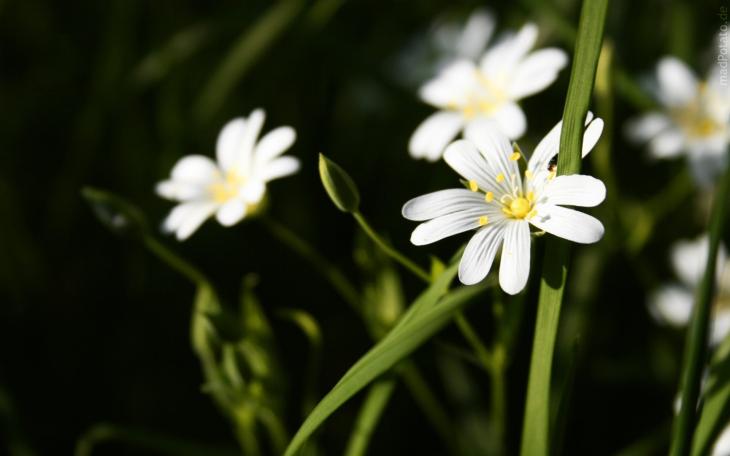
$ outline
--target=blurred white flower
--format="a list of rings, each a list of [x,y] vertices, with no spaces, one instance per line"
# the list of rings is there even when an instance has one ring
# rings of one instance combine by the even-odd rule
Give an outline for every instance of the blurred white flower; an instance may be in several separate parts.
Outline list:
[[[534,24],[527,24],[516,33],[510,33],[487,50],[478,64],[468,59],[459,59],[442,70],[437,77],[429,81],[421,87],[420,94],[421,99],[439,110],[420,124],[409,141],[409,153],[415,158],[424,158],[433,162],[440,158],[446,145],[463,129],[473,123],[482,123],[485,119],[494,123],[495,127],[510,139],[516,139],[523,135],[526,128],[525,116],[517,102],[523,98],[543,90],[557,78],[558,72],[567,64],[567,55],[561,49],[549,48],[531,52],[537,38],[538,30]]]
[[[406,219],[422,222],[412,233],[411,242],[416,245],[425,245],[462,232],[477,230],[467,245],[459,265],[459,279],[466,285],[478,283],[488,275],[500,244],[502,248],[499,282],[505,293],[516,294],[523,289],[528,279],[530,264],[530,225],[560,237],[580,243],[595,243],[604,235],[603,225],[592,216],[563,206],[594,207],[604,200],[606,189],[601,181],[589,176],[577,175],[557,176],[553,159],[558,153],[561,123],[557,124],[537,146],[524,171],[524,181],[518,163],[524,157],[511,146],[508,138],[486,119],[466,125],[465,138],[449,145],[444,155],[445,161],[466,180],[467,189],[451,189],[439,191],[412,199],[403,206],[402,213]],[[583,144],[583,157],[591,150],[599,139],[603,126],[602,119],[593,120],[589,113]]]
[[[727,425],[720,434],[714,444],[712,451],[711,456],[730,456],[730,425]]]
[[[170,179],[160,182],[155,191],[164,198],[180,202],[163,222],[163,230],[174,232],[179,240],[186,239],[208,218],[215,214],[216,219],[224,226],[234,225],[245,217],[254,213],[265,194],[267,182],[297,172],[300,165],[296,157],[280,157],[294,143],[296,135],[292,127],[281,127],[274,129],[257,142],[265,117],[264,110],[257,109],[247,118],[237,118],[225,124],[218,137],[216,147],[216,162],[204,155],[192,155],[181,158],[172,169]]]
[[[705,269],[709,247],[709,240],[706,234],[692,241],[679,241],[671,248],[671,263],[680,282],[666,284],[662,286],[649,297],[649,310],[653,317],[660,323],[675,327],[685,327],[689,322],[694,301],[694,293],[702,278]],[[712,328],[710,339],[711,344],[715,345],[722,341],[730,330],[730,274],[730,270],[725,249],[722,245],[718,253],[717,266],[717,294],[713,310]]]
[[[730,85],[722,81],[719,65],[715,64],[706,81],[699,81],[691,69],[680,60],[674,57],[665,57],[657,64],[654,96],[661,110],[650,112],[630,121],[625,125],[628,138],[638,143],[647,143],[651,156],[658,159],[673,158],[684,154],[688,160],[695,181],[701,186],[710,186],[726,164],[726,148],[730,139]]]

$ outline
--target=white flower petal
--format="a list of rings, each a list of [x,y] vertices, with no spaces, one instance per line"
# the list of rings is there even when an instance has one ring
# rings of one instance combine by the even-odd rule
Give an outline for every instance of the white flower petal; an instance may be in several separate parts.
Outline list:
[[[496,174],[488,168],[485,158],[470,140],[458,140],[449,145],[444,154],[444,159],[449,166],[462,176],[465,180],[472,180],[476,181],[480,188],[486,190],[494,188],[496,184],[492,174]]]
[[[474,229],[479,228],[479,217],[485,215],[485,211],[475,208],[445,215],[420,224],[416,227],[411,236],[411,242],[415,245],[426,245],[440,240],[450,236]]]
[[[409,145],[409,149],[410,153],[413,158],[424,158],[430,161],[437,161],[441,156],[448,143],[456,136],[463,126],[463,117],[459,112],[439,111],[430,116],[422,122],[410,138]]]
[[[675,327],[682,327],[686,326],[690,318],[693,305],[693,296],[691,291],[686,288],[675,285],[664,285],[652,294],[649,299],[649,310],[653,317],[660,323],[669,325]]]
[[[279,157],[269,162],[262,165],[259,176],[264,182],[266,182],[293,174],[297,172],[300,168],[300,163],[297,158],[289,156]]]
[[[465,210],[484,206],[484,199],[483,194],[479,192],[475,192],[465,189],[448,189],[431,193],[414,198],[405,203],[402,209],[402,214],[405,219],[416,221],[424,221],[452,213]]]
[[[526,58],[517,65],[513,76],[509,82],[508,93],[511,99],[518,100],[541,91],[551,84],[557,78],[559,71],[565,67],[568,61],[567,54],[562,50],[555,48],[546,48],[529,54]]]
[[[635,119],[629,120],[625,125],[624,131],[626,136],[630,141],[641,144],[646,142],[660,133],[671,125],[671,120],[665,114],[657,112],[651,112]]]
[[[218,136],[216,146],[216,155],[218,163],[223,170],[229,170],[236,163],[241,152],[242,140],[246,130],[246,120],[242,117],[238,117],[228,122],[222,129]]]
[[[560,138],[562,127],[562,122],[560,120],[538,144],[528,162],[528,168],[535,174],[546,169],[548,164],[552,158],[558,154]],[[583,141],[582,156],[585,156],[594,147],[602,132],[603,126],[603,121],[599,118],[593,119],[593,114],[589,111],[586,116],[586,120],[585,124],[587,127],[584,133]]]
[[[216,213],[216,218],[221,225],[226,226],[231,226],[239,222],[246,214],[246,203],[240,199],[237,198],[230,200],[221,206]]]
[[[727,336],[730,332],[730,312],[726,311],[715,312],[711,321],[711,330],[710,341],[711,345],[716,346],[720,344]],[[730,451],[726,454],[730,454]]]
[[[490,270],[495,256],[498,249],[502,243],[505,229],[505,222],[498,222],[500,223],[489,224],[478,230],[468,243],[459,264],[459,278],[462,283],[466,285],[472,285],[481,282],[488,274]]]
[[[730,455],[730,424],[723,429],[723,430],[717,439],[713,447],[712,451],[711,456],[726,456]]]
[[[540,205],[536,207],[538,213],[530,219],[530,223],[540,229],[559,237],[578,243],[588,244],[597,242],[601,239],[604,233],[604,228],[600,221],[593,217],[585,213],[559,206],[547,205]]]
[[[208,195],[207,186],[171,180],[167,180],[158,183],[155,188],[156,193],[160,196],[169,200],[184,201],[204,198]]]
[[[171,172],[171,180],[192,184],[206,185],[214,181],[219,176],[220,172],[217,166],[209,157],[201,155],[190,155],[182,158],[176,163]]]
[[[538,204],[564,205],[571,206],[593,207],[599,204],[605,199],[606,193],[606,188],[602,181],[587,175],[565,175],[556,177],[544,186],[539,198]]]
[[[513,149],[509,139],[495,124],[485,119],[471,121],[467,126],[464,133],[465,138],[476,145],[483,158],[482,162],[486,160],[487,166],[481,163],[482,174],[486,176],[488,180],[487,184],[484,188],[500,188],[503,193],[511,193],[512,187],[510,183],[512,174],[518,180],[517,185],[521,184],[521,179],[517,162],[510,159]],[[497,177],[501,174],[504,179],[499,182]]]
[[[254,205],[260,202],[263,197],[265,193],[266,188],[265,183],[258,181],[247,183],[241,191],[240,196],[247,204]]]
[[[259,142],[256,146],[254,154],[256,163],[265,163],[279,156],[292,146],[296,138],[296,133],[294,129],[287,126],[283,126],[275,129],[266,134]]]
[[[685,143],[685,138],[681,130],[671,127],[661,132],[649,142],[649,153],[655,158],[668,158],[678,156],[683,150]]]
[[[511,295],[519,293],[525,286],[529,277],[530,263],[530,233],[529,224],[523,220],[518,221],[513,221],[505,223],[504,236],[504,240],[500,262],[499,281],[501,288],[507,293]]]
[[[691,102],[696,98],[698,90],[698,82],[692,70],[682,61],[674,57],[665,57],[657,64],[657,79],[659,86],[659,96],[662,103],[669,107],[674,107],[683,106]]]
[[[419,92],[421,99],[427,103],[439,108],[445,108],[452,105],[462,105],[467,101],[473,88],[478,87],[477,69],[473,62],[466,60],[459,60],[449,65],[440,72],[437,77],[429,81],[423,85]]]
[[[483,8],[479,8],[472,13],[469,17],[461,35],[456,45],[456,51],[459,56],[471,59],[476,59],[483,50],[492,34],[495,27],[495,20],[492,14]]]
[[[181,241],[186,239],[209,217],[216,211],[217,204],[210,202],[191,202],[181,204],[175,207],[167,218],[163,223],[163,228],[169,232],[175,232],[177,239]]]
[[[517,103],[509,102],[502,105],[494,114],[494,120],[498,126],[499,130],[506,135],[509,139],[514,140],[519,138],[524,134],[527,125],[527,121],[524,113]]]
[[[487,51],[481,60],[480,67],[482,71],[489,79],[502,81],[507,83],[518,62],[525,56],[534,45],[537,38],[538,30],[534,24],[529,23],[525,25],[515,34],[508,35],[494,46]]]
[[[252,158],[256,142],[258,138],[265,119],[265,112],[261,109],[255,109],[246,120],[246,126],[240,139],[239,149],[236,155],[236,160],[232,165],[243,175],[247,175],[252,163]]]
[[[684,240],[676,242],[672,247],[670,253],[671,262],[678,277],[683,283],[692,288],[698,286],[705,272],[709,249],[709,239],[706,233],[693,240]],[[727,252],[724,245],[721,245],[718,251],[716,267],[717,275],[717,280],[719,280],[723,273],[727,257]]]

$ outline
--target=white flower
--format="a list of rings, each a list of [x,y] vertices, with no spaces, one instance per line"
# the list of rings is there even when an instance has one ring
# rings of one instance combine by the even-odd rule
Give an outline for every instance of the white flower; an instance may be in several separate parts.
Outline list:
[[[468,189],[453,189],[438,191],[412,199],[403,206],[402,213],[406,219],[422,222],[412,233],[411,242],[416,245],[425,245],[462,232],[477,230],[467,245],[459,265],[459,278],[463,284],[475,284],[484,279],[489,272],[498,249],[502,246],[499,282],[505,292],[514,295],[523,289],[528,279],[530,264],[530,225],[560,237],[580,243],[595,243],[604,235],[603,225],[594,217],[562,206],[595,206],[604,200],[606,191],[603,182],[590,176],[578,175],[557,176],[552,160],[558,153],[561,123],[557,124],[538,145],[526,166],[523,180],[518,164],[522,154],[513,150],[507,137],[487,121],[469,123],[465,132],[466,139],[453,142],[444,153],[444,160],[467,181]],[[583,144],[584,157],[594,146],[602,133],[603,122],[589,114]]]
[[[730,425],[727,425],[720,434],[714,444],[712,451],[711,456],[730,456]]]
[[[651,156],[658,159],[671,158],[684,154],[687,158],[695,181],[702,186],[709,186],[726,164],[726,148],[730,138],[730,85],[721,77],[719,65],[715,64],[706,81],[699,81],[690,68],[677,58],[665,56],[657,65],[654,93],[661,110],[648,113],[627,123],[626,133],[629,138],[638,143],[647,143]]]
[[[433,28],[433,41],[441,58],[440,67],[451,62],[455,58],[462,58],[476,60],[483,53],[496,25],[494,17],[490,12],[483,8],[477,8],[470,15],[464,24],[452,21],[439,23]]]
[[[509,34],[486,51],[478,65],[467,59],[458,60],[442,70],[438,76],[425,84],[420,91],[420,97],[427,103],[439,109],[419,126],[411,137],[409,145],[410,154],[415,158],[424,158],[433,162],[440,158],[445,147],[464,128],[474,122],[481,122],[486,119],[492,121],[501,132],[511,139],[516,139],[523,135],[526,128],[526,119],[517,101],[543,90],[557,78],[558,72],[567,64],[567,55],[561,50],[552,47],[531,52],[536,40],[538,31],[534,24],[526,24],[519,32]]]
[[[653,317],[660,323],[675,327],[685,327],[689,322],[694,301],[694,293],[701,280],[705,270],[709,247],[709,241],[707,235],[703,235],[695,240],[678,242],[671,248],[671,262],[676,274],[679,279],[679,283],[664,284],[649,297],[649,310]],[[723,340],[730,330],[730,266],[724,246],[721,247],[718,253],[716,279],[718,283],[713,313],[710,341],[712,345],[716,345]]]
[[[208,218],[214,214],[219,223],[225,226],[231,226],[255,212],[265,193],[267,182],[297,172],[300,165],[295,157],[280,157],[295,142],[296,132],[290,127],[281,127],[274,129],[257,142],[265,117],[264,110],[257,109],[247,118],[237,118],[225,124],[218,137],[216,147],[216,162],[204,155],[192,155],[181,158],[172,169],[170,179],[160,182],[156,188],[157,193],[164,198],[180,202],[171,212],[164,222],[163,227],[166,231],[175,232],[179,240],[186,239]]]

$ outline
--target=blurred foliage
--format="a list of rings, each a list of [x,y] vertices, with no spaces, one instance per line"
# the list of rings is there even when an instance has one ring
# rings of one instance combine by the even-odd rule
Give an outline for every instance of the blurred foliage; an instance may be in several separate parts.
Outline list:
[[[394,245],[424,266],[433,254],[447,259],[465,239],[452,239],[424,250],[407,243],[412,225],[401,220],[400,207],[408,198],[457,183],[449,167],[410,160],[405,149],[410,133],[431,110],[417,99],[416,88],[400,63],[414,43],[425,41],[436,18],[462,18],[483,2],[313,0],[189,2],[124,0],[60,2],[0,1],[0,151],[0,444],[13,455],[70,454],[84,432],[103,422],[101,434],[121,437],[99,443],[99,454],[165,454],[158,445],[181,444],[206,454],[235,452],[230,425],[200,388],[213,395],[222,385],[209,382],[189,344],[194,287],[132,240],[108,235],[78,194],[86,184],[110,189],[137,205],[161,246],[178,251],[208,277],[226,311],[237,317],[253,312],[257,329],[244,337],[205,314],[215,331],[216,366],[224,370],[226,394],[237,395],[251,386],[250,377],[269,378],[255,358],[263,357],[266,367],[286,370],[271,387],[280,402],[265,404],[281,416],[288,434],[301,425],[303,398],[328,391],[400,311],[400,294],[407,303],[417,296],[421,283],[403,270],[372,278],[351,264],[358,226],[332,206],[318,179],[318,153],[324,153],[350,172],[361,192],[361,209]],[[681,332],[655,326],[645,308],[646,293],[671,274],[666,258],[672,240],[697,235],[706,224],[707,197],[689,188],[682,161],[651,163],[641,149],[624,142],[621,123],[639,111],[641,79],[666,52],[681,56],[702,75],[712,62],[712,38],[719,25],[720,1],[613,0],[606,29],[615,65],[611,118],[602,141],[609,141],[618,219],[606,207],[595,210],[608,226],[605,242],[576,250],[572,268],[582,273],[568,283],[559,353],[555,369],[560,379],[572,379],[563,453],[606,455],[648,441],[652,452],[666,451],[662,437],[671,418],[683,340]],[[270,216],[309,242],[347,277],[367,277],[356,283],[368,304],[375,292],[387,297],[382,308],[366,307],[373,327],[367,327],[304,259],[295,255],[256,220],[228,230],[209,222],[184,245],[159,236],[157,226],[171,206],[153,195],[152,189],[181,155],[212,152],[218,130],[225,121],[261,105],[268,111],[267,125],[293,125],[299,136],[291,152],[303,161],[301,174],[270,186]],[[452,328],[416,352],[414,359],[453,419],[456,440],[490,451],[482,432],[490,396],[483,371]],[[466,316],[490,339],[503,340],[511,354],[506,373],[506,397],[512,410],[522,410],[538,282],[533,278],[523,302],[474,303]],[[412,396],[397,386],[370,444],[370,454],[443,453],[444,444]],[[571,50],[578,11],[574,0],[491,2],[500,31],[532,19],[540,26],[542,42]],[[569,75],[563,72],[554,87],[524,102],[530,129],[520,146],[528,152],[560,117]],[[346,446],[358,412],[359,397],[329,420],[317,437],[317,452],[339,455]],[[313,348],[280,312],[292,308],[308,312],[321,329],[321,370],[308,385]],[[507,415],[507,455],[517,451],[521,415]],[[249,282],[239,300],[243,273],[259,277],[253,301]],[[500,321],[513,321],[519,337],[501,332]],[[581,337],[573,363],[570,356],[577,335]],[[600,172],[600,163],[589,162],[587,172]],[[393,273],[403,277],[400,289],[393,284]],[[594,104],[597,115],[607,117],[601,104]],[[418,390],[418,379],[402,380]]]

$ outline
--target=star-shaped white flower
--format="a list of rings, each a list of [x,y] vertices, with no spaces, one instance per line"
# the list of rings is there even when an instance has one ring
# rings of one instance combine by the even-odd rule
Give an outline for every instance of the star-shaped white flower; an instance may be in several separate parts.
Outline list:
[[[422,222],[412,233],[411,242],[416,245],[425,245],[465,231],[477,230],[467,245],[459,265],[459,277],[462,283],[469,285],[478,283],[488,275],[498,250],[502,246],[499,282],[502,289],[509,294],[516,294],[525,287],[529,275],[531,240],[530,225],[563,238],[580,243],[594,243],[602,238],[604,231],[603,225],[592,216],[563,206],[591,207],[600,204],[605,198],[606,188],[600,180],[584,175],[557,176],[553,158],[558,154],[561,123],[557,124],[537,146],[524,171],[524,180],[518,164],[522,157],[510,144],[509,139],[488,121],[470,123],[465,130],[465,140],[459,140],[449,145],[444,155],[445,161],[467,181],[468,189],[459,188],[439,191],[415,198],[404,205],[402,212],[406,219]],[[603,122],[589,114],[583,144],[583,157],[593,148],[602,133]]]
[[[677,242],[671,249],[671,263],[676,274],[679,279],[679,283],[671,283],[663,285],[649,297],[649,310],[653,317],[660,323],[675,327],[683,327],[688,324],[693,306],[695,291],[701,280],[705,270],[709,247],[709,240],[707,235],[703,235],[694,240]],[[728,262],[725,248],[721,245],[717,260],[717,293],[714,302],[710,341],[713,346],[720,343],[730,331],[730,262]]]
[[[192,155],[181,158],[172,169],[170,179],[160,182],[155,189],[162,198],[180,202],[163,222],[165,231],[174,232],[179,240],[187,239],[206,219],[214,215],[223,226],[232,226],[255,212],[265,194],[267,182],[298,172],[300,164],[296,158],[282,155],[293,143],[297,137],[292,127],[281,127],[274,129],[257,142],[265,117],[264,110],[257,109],[247,118],[237,118],[225,124],[218,137],[216,147],[216,162],[204,155]]]
[[[531,52],[537,38],[538,30],[534,24],[526,24],[519,32],[509,34],[486,51],[478,65],[468,59],[460,59],[443,69],[436,78],[426,83],[420,90],[420,97],[427,103],[439,109],[436,113],[427,118],[416,130],[410,139],[409,150],[413,157],[434,161],[440,158],[446,146],[463,129],[473,122],[480,122],[486,119],[492,121],[501,132],[511,139],[516,139],[523,135],[526,128],[525,116],[517,102],[546,88],[557,78],[558,72],[567,64],[567,55],[561,49],[549,48]]]
[[[654,95],[661,109],[644,115],[627,123],[626,133],[629,138],[638,143],[647,143],[651,156],[658,159],[671,158],[684,154],[687,158],[693,175],[697,183],[702,186],[711,185],[718,174],[726,165],[726,148],[730,139],[730,85],[721,75],[719,64],[714,66],[706,81],[699,81],[691,69],[680,60],[673,57],[665,57],[657,65]]]

